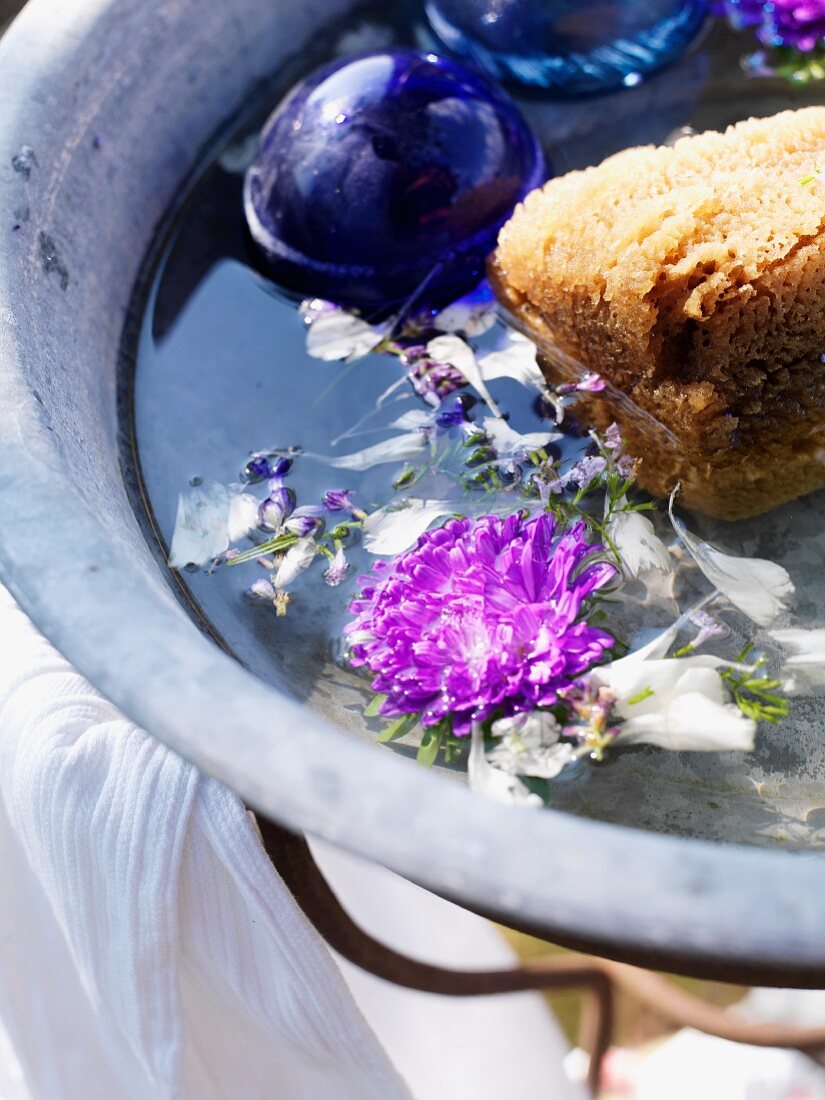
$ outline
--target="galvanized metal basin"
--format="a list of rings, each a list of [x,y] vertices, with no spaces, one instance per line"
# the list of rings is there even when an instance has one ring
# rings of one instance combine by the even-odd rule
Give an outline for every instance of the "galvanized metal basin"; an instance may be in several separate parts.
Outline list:
[[[548,936],[625,957],[698,972],[723,963],[731,976],[798,984],[825,982],[825,862],[820,854],[762,850],[631,829],[551,810],[534,814],[487,803],[445,775],[418,770],[410,761],[358,739],[331,717],[297,703],[284,686],[265,683],[219,649],[181,606],[132,506],[119,461],[118,359],[136,281],[156,230],[220,128],[327,22],[347,14],[346,0],[199,0],[32,0],[0,46],[0,575],[40,628],[98,688],[161,740],[237,790],[251,805],[293,827],[322,836],[469,906]]]

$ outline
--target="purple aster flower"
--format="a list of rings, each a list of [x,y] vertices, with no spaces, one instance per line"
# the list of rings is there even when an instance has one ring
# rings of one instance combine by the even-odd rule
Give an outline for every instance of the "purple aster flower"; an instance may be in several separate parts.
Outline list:
[[[747,26],[756,27],[757,38],[766,47],[791,47],[804,52],[810,52],[825,39],[825,0],[722,0],[716,0],[714,7],[717,14],[726,15],[732,24],[739,27]]]
[[[371,576],[361,578],[362,591],[350,608],[355,617],[345,630],[349,640],[351,664],[371,670],[373,690],[388,697],[381,710],[387,716],[422,713],[422,723],[428,727],[451,715],[454,733],[466,736],[472,723],[499,712],[507,714],[555,703],[560,689],[604,657],[614,639],[581,619],[588,598],[616,575],[613,566],[591,559],[604,548],[587,542],[587,527],[581,522],[559,535],[552,515],[528,519],[518,514],[508,517],[459,518],[421,536],[414,547],[391,562],[377,562]]]

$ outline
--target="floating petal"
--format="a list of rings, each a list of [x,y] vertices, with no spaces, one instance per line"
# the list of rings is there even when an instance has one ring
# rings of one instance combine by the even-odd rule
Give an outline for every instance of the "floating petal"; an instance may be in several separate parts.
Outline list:
[[[770,632],[770,637],[786,651],[787,655],[783,662],[783,670],[791,674],[795,682],[788,688],[798,693],[807,688],[825,685],[825,629],[788,628]]]
[[[456,513],[456,505],[446,501],[408,498],[400,503],[386,506],[370,514],[364,522],[362,530],[362,544],[368,552],[378,556],[395,556],[410,547],[436,519]]]
[[[413,409],[406,412],[400,417],[391,423],[389,426],[402,431],[425,430],[432,428],[434,424],[435,414],[429,413],[422,409]]]
[[[248,494],[242,493],[233,493],[230,489],[230,497],[227,518],[227,530],[230,543],[238,541],[246,536],[257,525],[258,513],[258,501]]]
[[[483,734],[478,723],[474,723],[471,736],[471,745],[468,762],[468,778],[471,789],[494,800],[508,804],[537,808],[543,805],[541,798],[530,791],[518,777],[507,773],[491,765],[486,756]]]
[[[528,337],[510,328],[507,333],[506,341],[502,347],[479,357],[478,363],[482,378],[487,382],[504,377],[512,378],[526,387],[542,391],[546,389],[546,381],[537,362],[537,347]]]
[[[294,580],[312,564],[316,555],[316,545],[314,539],[310,537],[298,538],[300,539],[289,548],[275,574],[273,581],[274,588],[279,589],[287,588]]]
[[[681,658],[641,659],[639,652],[592,671],[588,678],[592,683],[608,687],[616,697],[615,713],[622,721],[621,731],[615,740],[616,744],[645,743],[676,751],[751,751],[757,723],[747,718],[731,701],[717,669],[732,663],[713,655],[699,655]]]
[[[474,388],[486,403],[495,416],[499,417],[501,413],[485,384],[474,352],[467,342],[455,334],[447,334],[435,338],[427,344],[427,353],[433,360],[450,365]]]
[[[360,317],[341,309],[334,309],[319,313],[308,329],[306,346],[307,352],[311,357],[325,361],[351,361],[366,356],[380,344],[385,335],[385,330],[370,325]]]
[[[257,523],[257,500],[219,483],[210,483],[193,489],[179,496],[175,526],[171,542],[169,564],[174,568],[181,569],[188,565],[204,565],[226,551],[231,542],[244,537]]]
[[[427,445],[426,435],[420,431],[413,431],[390,439],[349,455],[328,457],[323,458],[330,466],[357,471],[363,471],[378,465],[405,461],[420,453]]]
[[[500,418],[488,417],[482,422],[482,427],[499,458],[520,460],[541,449],[554,440],[561,438],[560,432],[535,432],[522,435],[512,429],[506,421]]]
[[[497,317],[495,301],[488,284],[483,284],[479,288],[442,310],[433,320],[433,328],[444,333],[463,333],[470,337],[483,335],[495,325]]]
[[[622,569],[626,576],[635,578],[652,569],[668,575],[672,570],[672,559],[666,547],[656,534],[653,524],[642,512],[614,510],[607,523],[606,532],[617,551]],[[620,510],[627,502],[625,496],[617,502]]]
[[[649,744],[673,751],[702,751],[706,752],[733,751],[753,752],[756,722],[746,717],[734,703],[719,704],[700,693],[685,692],[669,702],[661,711],[630,719],[623,724],[621,732],[615,740],[615,744]]]
[[[548,779],[554,778],[569,764],[578,758],[580,753],[572,744],[559,740],[561,730],[553,714],[544,710],[518,714],[508,718],[500,719],[492,724],[492,734],[500,740],[488,755],[489,763],[510,775],[520,775]]]
[[[756,623],[764,627],[771,626],[781,614],[788,609],[795,590],[789,574],[783,567],[766,559],[744,558],[726,554],[694,536],[674,513],[673,504],[678,486],[670,497],[669,514],[674,528],[701,571],[713,586]]]

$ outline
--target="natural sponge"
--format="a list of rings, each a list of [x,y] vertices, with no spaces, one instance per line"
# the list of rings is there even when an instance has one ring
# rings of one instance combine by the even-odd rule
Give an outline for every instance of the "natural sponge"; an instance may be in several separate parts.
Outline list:
[[[500,298],[541,344],[549,374],[567,376],[577,365],[600,373],[613,387],[605,398],[587,400],[583,413],[598,426],[617,418],[630,445],[641,459],[640,483],[660,495],[681,479],[686,504],[730,519],[755,514],[825,483],[825,181],[815,170],[825,162],[825,106],[742,122],[727,130],[684,138],[671,147],[630,148],[593,168],[559,177],[528,196],[502,231],[489,271]]]

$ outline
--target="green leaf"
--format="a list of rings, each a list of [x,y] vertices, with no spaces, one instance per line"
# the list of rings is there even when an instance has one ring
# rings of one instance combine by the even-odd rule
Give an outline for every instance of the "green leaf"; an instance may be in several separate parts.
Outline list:
[[[466,739],[460,739],[450,736],[446,740],[443,746],[444,759],[447,764],[451,763],[462,756],[467,748]]]
[[[371,718],[380,716],[380,708],[388,697],[386,694],[374,694],[370,701],[365,707],[363,713],[365,718]]]
[[[392,487],[397,490],[409,485],[416,479],[417,475],[416,469],[408,467],[392,482]]]
[[[229,566],[234,566],[255,560],[259,557],[286,549],[299,540],[296,535],[290,533],[269,540],[241,553],[228,561]]]
[[[379,743],[388,743],[396,740],[414,729],[419,720],[420,715],[403,715],[396,719],[379,734],[378,739]]]
[[[417,763],[426,767],[431,767],[436,761],[444,735],[444,730],[443,726],[439,725],[427,729],[424,734],[417,755]]]
[[[749,671],[738,675],[732,670],[728,669],[720,676],[730,685],[735,703],[745,715],[751,719],[777,723],[788,715],[790,708],[789,701],[775,693],[776,689],[781,687],[780,681],[769,676],[755,677]],[[740,656],[740,661],[745,660],[753,646],[749,644]],[[760,658],[756,663],[756,668],[764,663],[764,658]]]

